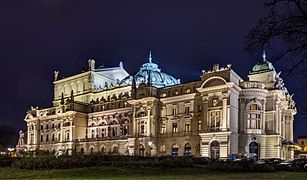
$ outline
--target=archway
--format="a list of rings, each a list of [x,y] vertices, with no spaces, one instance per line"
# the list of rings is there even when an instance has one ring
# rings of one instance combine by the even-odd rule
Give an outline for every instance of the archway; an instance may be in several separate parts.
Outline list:
[[[184,148],[184,155],[187,156],[191,156],[191,145],[188,143],[187,143]]]
[[[80,153],[83,154],[84,154],[84,148],[82,146]]]
[[[210,151],[211,159],[219,159],[220,155],[220,146],[218,141],[215,140],[211,142],[210,147]]]
[[[250,143],[249,146],[249,151],[250,155],[254,157],[254,160],[258,160],[259,158],[259,143],[258,143],[254,141]]]
[[[176,143],[174,146],[173,144],[172,151],[172,156],[178,156],[179,154],[179,147]]]

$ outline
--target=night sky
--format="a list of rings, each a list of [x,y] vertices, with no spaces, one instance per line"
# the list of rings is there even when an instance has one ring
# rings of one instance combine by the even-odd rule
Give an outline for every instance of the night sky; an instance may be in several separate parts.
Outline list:
[[[2,0],[0,4],[0,88],[0,124],[14,126],[16,130],[25,129],[24,119],[26,111],[31,106],[50,107],[53,96],[53,70],[59,70],[61,76],[69,76],[78,73],[87,68],[87,59],[92,58],[96,60],[96,66],[103,65],[107,67],[118,66],[119,62],[123,61],[125,69],[131,74],[137,72],[142,64],[148,60],[148,52],[152,50],[153,60],[165,72],[170,74],[184,82],[198,80],[202,69],[209,70],[213,64],[218,63],[222,66],[231,63],[234,70],[244,79],[255,63],[259,62],[263,57],[249,57],[243,49],[243,38],[265,11],[262,0],[253,1],[241,0],[198,1],[168,0],[142,0],[138,1],[116,0],[111,1],[61,0]],[[298,114],[295,120],[295,136],[307,133],[306,117]],[[298,83],[292,83],[286,80],[286,85],[290,92],[295,93],[298,109],[301,105],[299,99],[306,98],[306,93],[296,90],[300,87]],[[282,70],[280,65],[274,64],[277,71]],[[270,60],[270,52],[267,52],[267,59]]]

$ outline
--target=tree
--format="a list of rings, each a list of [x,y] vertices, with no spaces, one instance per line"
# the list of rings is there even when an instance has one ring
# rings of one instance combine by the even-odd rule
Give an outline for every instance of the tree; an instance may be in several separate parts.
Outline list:
[[[263,17],[259,19],[255,26],[251,29],[245,39],[245,50],[252,56],[258,55],[264,49],[271,49],[271,52],[274,52],[272,59],[275,62],[279,61],[279,62],[283,61],[286,66],[286,74],[284,75],[284,79],[293,74],[302,76],[306,76],[306,72],[307,46],[307,9],[305,0],[265,0],[264,4],[267,10],[267,14]]]
[[[14,128],[12,127],[7,126],[5,125],[1,125],[0,128],[0,148],[4,148],[5,149],[9,147],[15,147],[17,143],[18,136]]]

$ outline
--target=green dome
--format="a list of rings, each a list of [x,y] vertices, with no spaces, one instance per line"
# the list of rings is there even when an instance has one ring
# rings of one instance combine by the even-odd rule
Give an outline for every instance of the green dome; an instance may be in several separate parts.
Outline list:
[[[270,62],[265,59],[266,57],[265,52],[263,55],[263,59],[260,63],[259,61],[256,65],[255,64],[251,72],[251,74],[260,73],[264,72],[275,71],[275,70],[271,62]]]

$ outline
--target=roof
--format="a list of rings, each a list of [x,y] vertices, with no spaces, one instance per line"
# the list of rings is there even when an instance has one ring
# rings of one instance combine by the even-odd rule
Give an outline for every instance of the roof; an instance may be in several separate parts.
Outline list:
[[[139,72],[134,75],[134,79],[136,83],[136,86],[139,86],[139,84],[144,83],[149,83],[153,86],[157,88],[159,88],[180,84],[180,79],[177,79],[170,75],[160,71],[162,70],[158,68],[158,65],[152,62],[151,54],[150,52],[149,58],[149,62],[142,65],[139,71]],[[124,84],[132,84],[133,77],[129,76],[124,79],[123,79],[121,83]]]
[[[266,72],[275,71],[274,67],[273,67],[272,63],[266,60],[266,55],[264,51],[262,58],[263,56],[263,60],[259,62],[255,65],[254,66],[252,69],[252,72],[251,70],[250,74],[254,74]]]

